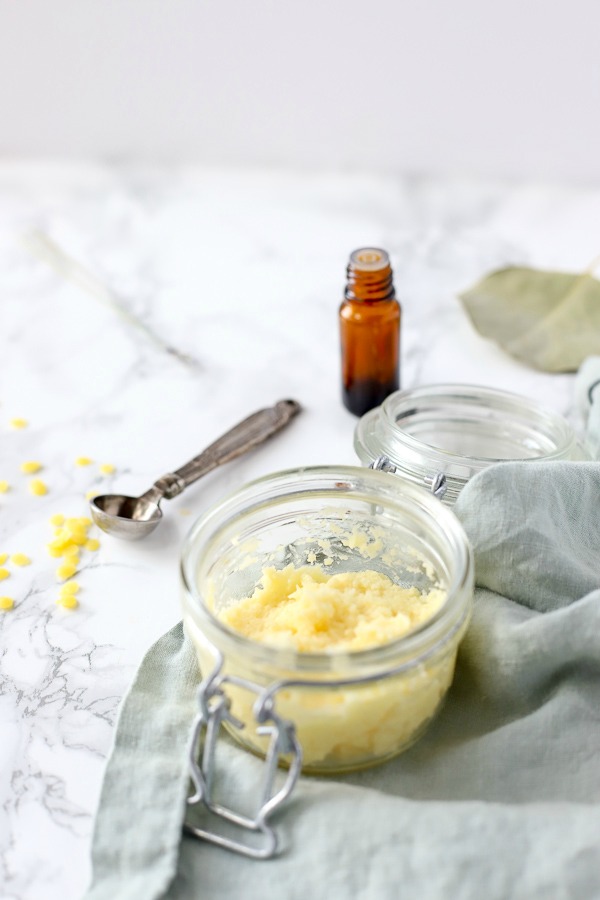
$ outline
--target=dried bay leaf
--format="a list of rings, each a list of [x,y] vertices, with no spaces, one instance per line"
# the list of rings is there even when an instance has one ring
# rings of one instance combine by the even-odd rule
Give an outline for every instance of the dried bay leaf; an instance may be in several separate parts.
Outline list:
[[[512,356],[538,369],[553,372],[576,371],[585,357],[600,353],[600,282],[588,272],[577,274],[540,270],[524,267],[508,267],[491,273],[459,296],[474,326],[482,336],[493,340]]]

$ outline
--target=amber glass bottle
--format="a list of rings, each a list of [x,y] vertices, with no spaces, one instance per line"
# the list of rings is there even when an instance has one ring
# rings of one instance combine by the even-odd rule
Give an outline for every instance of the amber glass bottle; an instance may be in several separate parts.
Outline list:
[[[342,391],[344,405],[354,414],[361,415],[379,404],[391,393],[399,388],[399,355],[401,308],[395,297],[392,270],[387,252],[377,248],[360,248],[352,253],[348,262],[345,296],[339,311],[342,365]]]

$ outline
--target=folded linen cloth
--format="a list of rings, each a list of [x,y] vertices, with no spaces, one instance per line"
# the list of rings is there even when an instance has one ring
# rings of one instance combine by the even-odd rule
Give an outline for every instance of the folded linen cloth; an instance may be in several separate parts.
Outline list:
[[[191,900],[197,898],[331,898],[367,900],[403,897],[503,900],[510,898],[598,898],[600,894],[600,462],[503,463],[479,474],[464,489],[455,508],[475,548],[477,586],[472,623],[460,649],[455,679],[443,710],[420,742],[386,765],[336,779],[301,778],[292,799],[276,820],[286,851],[271,861],[249,860],[182,834],[188,788],[187,751],[196,705],[197,672],[194,653],[179,624],[150,649],[123,704],[113,749],[106,771],[93,839],[93,883],[85,900]],[[262,763],[224,738],[219,756],[231,793],[241,793],[260,777]]]

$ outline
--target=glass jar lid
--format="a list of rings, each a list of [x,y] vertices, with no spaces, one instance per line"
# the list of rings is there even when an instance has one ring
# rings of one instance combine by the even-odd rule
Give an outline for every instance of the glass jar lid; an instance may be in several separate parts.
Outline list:
[[[530,460],[577,459],[585,456],[573,430],[562,416],[523,396],[487,387],[456,384],[436,384],[396,392],[390,395],[381,406],[370,411],[360,419],[355,432],[354,447],[361,461],[369,465],[381,457],[387,458],[399,474],[429,489],[438,474],[445,475],[447,488],[444,501],[451,506],[462,488],[473,475],[494,463],[511,460]]]

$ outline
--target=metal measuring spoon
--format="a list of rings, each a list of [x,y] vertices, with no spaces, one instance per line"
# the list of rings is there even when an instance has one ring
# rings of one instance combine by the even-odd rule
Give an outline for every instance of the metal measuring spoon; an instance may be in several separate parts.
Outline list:
[[[160,503],[162,499],[171,499],[179,494],[188,486],[210,471],[252,449],[283,428],[302,408],[295,400],[281,400],[272,407],[260,410],[240,422],[197,456],[180,468],[159,478],[150,489],[139,497],[109,494],[97,496],[90,501],[91,514],[94,521],[102,530],[117,537],[129,540],[139,540],[154,530],[162,518]]]

